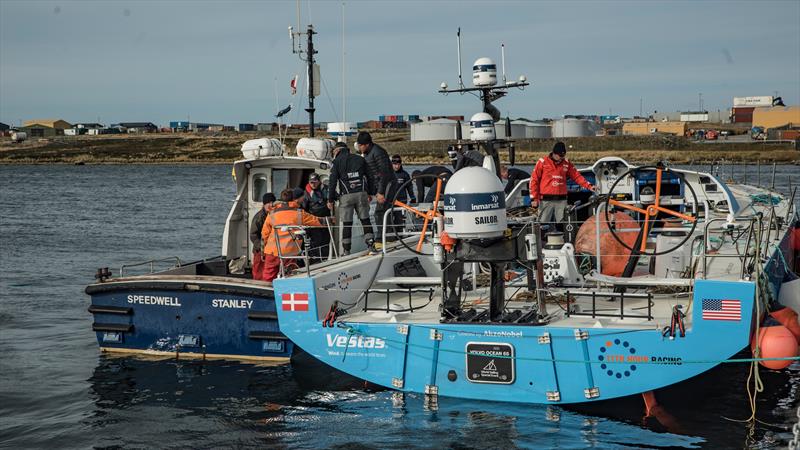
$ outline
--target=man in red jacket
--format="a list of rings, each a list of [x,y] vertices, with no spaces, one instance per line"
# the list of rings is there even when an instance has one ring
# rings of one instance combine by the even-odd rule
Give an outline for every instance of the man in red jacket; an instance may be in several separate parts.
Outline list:
[[[557,142],[548,156],[539,159],[532,173],[530,181],[530,188],[531,206],[539,208],[539,220],[542,224],[555,222],[560,224],[564,219],[564,213],[567,206],[567,182],[569,177],[584,188],[596,192],[596,188],[589,183],[566,158],[566,145],[562,142]]]

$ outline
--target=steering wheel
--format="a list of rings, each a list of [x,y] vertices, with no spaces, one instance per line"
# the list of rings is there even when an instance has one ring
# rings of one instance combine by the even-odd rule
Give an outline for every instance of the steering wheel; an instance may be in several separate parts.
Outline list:
[[[439,175],[429,174],[422,174],[411,178],[400,185],[396,191],[391,203],[390,214],[394,214],[396,208],[404,209],[423,219],[423,223],[422,228],[417,245],[413,248],[407,244],[399,233],[397,225],[393,226],[393,231],[399,242],[410,251],[423,256],[430,256],[434,253],[426,253],[421,250],[426,239],[426,233],[430,224],[436,217],[441,215],[438,211],[438,206],[442,193],[442,179]],[[435,196],[431,209],[423,212],[418,209],[397,200],[397,196],[406,189],[407,186],[419,179],[425,178],[436,178],[436,183],[435,187],[436,191]],[[423,193],[419,193],[421,197]]]
[[[609,191],[604,207],[605,219],[609,226],[609,230],[614,239],[633,253],[648,256],[657,256],[671,253],[685,244],[692,236],[697,226],[697,217],[677,212],[660,205],[661,187],[662,176],[664,172],[676,173],[679,177],[682,175],[660,165],[640,167],[628,170],[613,183]],[[627,177],[645,171],[654,170],[656,171],[655,202],[644,209],[611,198],[618,183]],[[650,252],[646,251],[647,238],[653,227],[648,228],[655,219],[659,212],[666,214],[691,222],[692,226],[685,238],[675,245],[663,251],[659,252],[654,250]],[[617,233],[613,224],[609,219],[609,205],[639,213],[645,216],[639,238],[640,244],[638,249],[628,245]],[[686,182],[684,186],[688,188],[692,198],[692,210],[696,215],[698,208],[697,196],[690,183]]]

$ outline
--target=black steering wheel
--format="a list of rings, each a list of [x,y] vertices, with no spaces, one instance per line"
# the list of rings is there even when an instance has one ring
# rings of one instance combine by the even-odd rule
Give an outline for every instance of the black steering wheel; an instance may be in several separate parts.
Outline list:
[[[664,207],[660,205],[662,174],[671,172],[682,178],[681,174],[658,164],[657,166],[644,166],[628,170],[613,183],[604,202],[604,217],[611,233],[615,240],[633,253],[646,256],[657,256],[671,253],[685,244],[692,236],[697,226],[697,216],[698,204],[697,197],[690,183],[686,182],[683,184],[688,188],[692,198],[691,206],[695,216],[680,213]],[[664,213],[691,222],[692,226],[685,238],[675,245],[660,252],[654,250],[649,252],[646,249],[647,238],[652,229],[647,227],[655,220],[659,212]],[[644,171],[651,171],[656,170],[655,202],[645,208],[641,208],[613,199],[613,192],[618,183],[629,176],[635,179],[634,175]],[[618,234],[613,223],[609,220],[609,205],[636,212],[645,215],[639,237],[637,240],[640,244],[638,250],[627,244]]]

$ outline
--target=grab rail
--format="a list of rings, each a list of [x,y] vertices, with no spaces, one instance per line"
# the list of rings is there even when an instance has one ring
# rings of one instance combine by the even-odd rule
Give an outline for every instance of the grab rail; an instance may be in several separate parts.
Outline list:
[[[173,260],[175,261],[175,265],[172,267],[178,267],[182,264],[178,256],[169,257],[158,259],[154,259],[147,261],[137,263],[121,265],[120,270],[120,277],[124,277],[126,267],[127,268],[136,267],[149,264],[150,266],[150,273],[154,273],[154,264],[158,262],[172,261]]]
[[[704,227],[703,236],[703,248],[701,256],[702,262],[702,280],[707,278],[708,257],[733,258],[738,258],[741,262],[740,279],[744,279],[747,265],[748,257],[751,256],[749,251],[751,241],[754,236],[755,224],[759,223],[759,231],[755,239],[761,240],[763,230],[761,230],[761,216],[749,217],[749,224],[746,229],[748,235],[745,247],[744,252],[738,252],[738,245],[734,246],[738,253],[729,253],[725,254],[719,253],[708,254],[709,242],[709,233],[710,225],[716,222],[727,222],[728,218],[716,218],[707,220]],[[722,229],[723,233],[729,231],[726,229]],[[756,258],[759,255],[751,255]]]

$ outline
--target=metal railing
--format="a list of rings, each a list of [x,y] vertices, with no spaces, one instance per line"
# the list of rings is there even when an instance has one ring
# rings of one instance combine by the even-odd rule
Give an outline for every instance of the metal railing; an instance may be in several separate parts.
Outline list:
[[[129,268],[142,266],[146,265],[150,265],[150,272],[148,273],[153,273],[155,270],[155,263],[171,261],[175,260],[175,264],[171,267],[177,267],[181,266],[181,262],[180,258],[176,256],[171,256],[173,257],[169,257],[158,259],[154,259],[142,262],[130,264],[122,265],[119,272],[121,277],[125,277],[125,270]]]
[[[725,218],[716,218],[707,220],[704,226],[703,235],[703,249],[701,254],[702,268],[702,280],[707,278],[708,258],[736,258],[740,260],[741,264],[740,279],[744,279],[749,256],[756,258],[759,255],[751,254],[750,249],[753,238],[760,240],[762,238],[761,221],[761,215],[757,215],[752,217],[748,218],[749,224],[743,229],[739,228],[742,234],[747,232],[747,238],[744,251],[739,251],[736,241],[733,242],[737,253],[709,253],[710,241],[710,227],[713,223],[722,222],[726,222],[729,220]],[[733,227],[727,227],[714,230],[724,235],[735,230]],[[755,225],[758,224],[758,230],[756,235]]]

